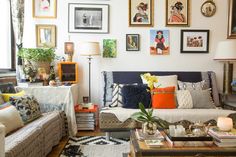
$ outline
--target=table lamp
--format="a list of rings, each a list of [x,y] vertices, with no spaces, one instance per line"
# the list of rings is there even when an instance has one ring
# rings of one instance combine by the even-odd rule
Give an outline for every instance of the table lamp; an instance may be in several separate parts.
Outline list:
[[[74,51],[74,43],[72,42],[65,42],[64,45],[64,50],[65,54],[69,55],[67,56],[67,60],[68,62],[72,62],[73,55]]]
[[[236,61],[236,41],[234,40],[224,40],[226,41],[221,41],[219,42],[217,47],[215,56],[214,60],[216,60],[220,61],[224,63],[224,67],[223,86],[223,94],[227,95],[231,93],[232,89],[230,84],[231,84],[233,76],[233,66],[232,62]]]
[[[99,42],[82,42],[80,43],[79,44],[79,50],[78,50],[80,55],[83,56],[88,56],[88,59],[87,57],[89,64],[89,102],[91,102],[91,64],[92,56],[100,55],[100,51]]]

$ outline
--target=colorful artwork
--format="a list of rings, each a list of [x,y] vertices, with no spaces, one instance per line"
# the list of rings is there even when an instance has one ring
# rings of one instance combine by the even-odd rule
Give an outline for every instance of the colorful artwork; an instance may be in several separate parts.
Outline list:
[[[229,5],[228,20],[228,34],[227,38],[230,39],[236,39],[236,0],[229,0]]]
[[[169,48],[170,50],[169,43],[170,43],[169,40],[169,30],[150,30],[150,54],[153,55],[169,55]]]
[[[38,18],[56,18],[56,10],[57,0],[33,0],[33,17]]]
[[[153,22],[153,0],[129,0],[129,25],[132,26],[152,26]]]
[[[167,8],[166,9],[167,13],[166,18],[166,25],[188,25],[188,0],[167,0],[166,3]]]
[[[106,58],[116,58],[117,54],[117,43],[115,39],[104,39],[103,42],[103,57]]]

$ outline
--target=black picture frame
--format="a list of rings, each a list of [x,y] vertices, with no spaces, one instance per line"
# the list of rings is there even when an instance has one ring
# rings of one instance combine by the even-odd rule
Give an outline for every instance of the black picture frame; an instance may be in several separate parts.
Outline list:
[[[181,30],[181,34],[180,51],[182,53],[209,53],[209,40],[210,30],[192,30],[186,29],[188,30]]]
[[[229,0],[229,7],[228,11],[229,9],[228,16],[228,29],[227,38],[230,39],[236,39],[236,0]]]
[[[109,5],[107,4],[95,4],[77,3],[69,3],[68,6],[68,32],[71,33],[93,33],[104,34],[109,33]]]
[[[138,34],[126,34],[126,51],[140,51],[140,35]]]

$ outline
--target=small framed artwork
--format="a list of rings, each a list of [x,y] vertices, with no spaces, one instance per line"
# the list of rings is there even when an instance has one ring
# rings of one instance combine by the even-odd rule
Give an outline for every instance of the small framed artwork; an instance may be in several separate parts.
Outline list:
[[[129,26],[138,26],[151,27],[153,26],[154,12],[154,0],[129,0]]]
[[[166,26],[189,26],[189,0],[166,0]]]
[[[150,54],[153,55],[169,55],[170,51],[169,40],[170,42],[169,37],[169,30],[150,30]]]
[[[181,49],[181,53],[208,53],[209,51],[209,30],[181,30],[181,46],[180,44]]]
[[[117,43],[116,39],[103,39],[103,58],[116,58],[117,56]]]
[[[140,47],[140,43],[139,45],[140,40],[139,38],[139,34],[126,34],[126,51],[139,51]]]
[[[33,0],[33,17],[36,18],[56,18],[57,14],[57,0]]]
[[[227,38],[230,39],[236,39],[236,0],[229,0],[229,6],[228,21],[228,33]]]
[[[202,4],[201,9],[202,16],[203,15],[206,17],[210,17],[214,15],[216,11],[216,6],[213,0],[207,0]]]
[[[68,12],[69,10],[68,16],[69,14],[68,21],[68,32],[71,33],[108,33],[109,31],[109,5],[105,4],[89,4],[73,3],[69,3],[68,6]]]
[[[56,26],[54,25],[36,25],[36,46],[39,47],[52,47],[52,48],[56,47]]]

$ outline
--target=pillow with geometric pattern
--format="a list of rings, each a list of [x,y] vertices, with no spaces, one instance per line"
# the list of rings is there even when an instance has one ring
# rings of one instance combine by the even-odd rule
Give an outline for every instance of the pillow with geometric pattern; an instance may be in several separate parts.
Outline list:
[[[40,117],[41,115],[40,107],[38,102],[34,96],[30,95],[25,95],[21,97],[10,97],[10,100],[11,104],[15,106],[19,112],[24,123],[25,124],[26,124]]]
[[[186,82],[178,81],[178,84],[179,90],[202,90],[206,89],[206,82],[204,79],[203,81],[197,82]]]

